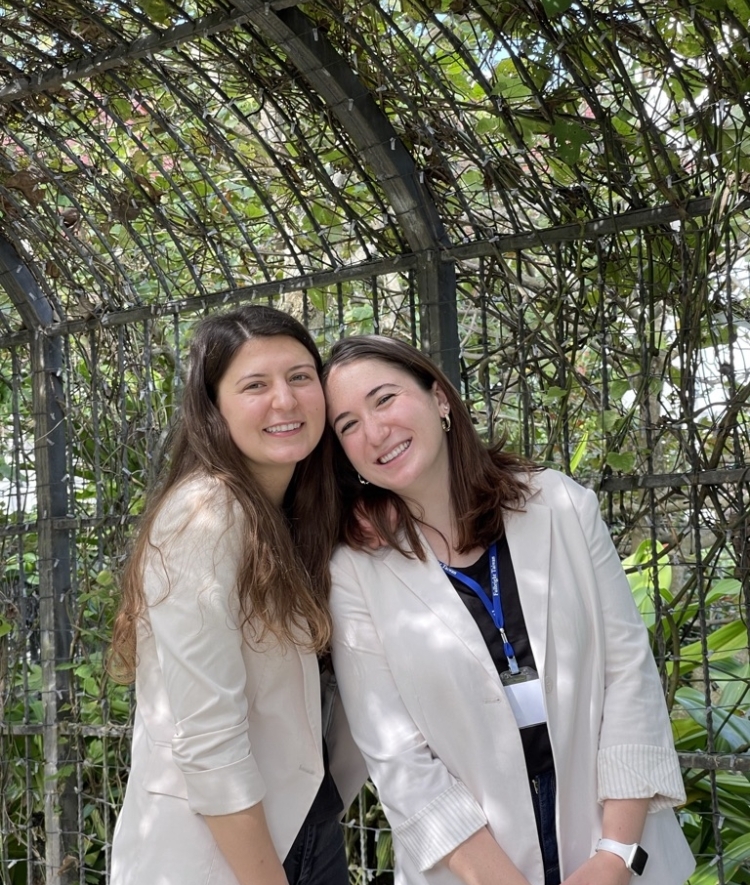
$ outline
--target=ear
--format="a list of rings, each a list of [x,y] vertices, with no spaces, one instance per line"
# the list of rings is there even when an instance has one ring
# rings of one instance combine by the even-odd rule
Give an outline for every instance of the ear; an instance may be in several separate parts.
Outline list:
[[[442,387],[438,383],[437,381],[434,381],[432,387],[432,392],[435,397],[441,416],[448,414],[450,410],[448,399]]]

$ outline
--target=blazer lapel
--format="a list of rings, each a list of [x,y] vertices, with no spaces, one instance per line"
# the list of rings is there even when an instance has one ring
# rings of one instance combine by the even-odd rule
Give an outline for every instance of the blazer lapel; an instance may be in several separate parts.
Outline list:
[[[544,673],[547,643],[551,542],[551,513],[548,507],[535,502],[532,495],[526,502],[522,511],[508,513],[506,520],[506,533],[519,593],[520,600],[536,666],[540,674]]]
[[[302,675],[307,717],[312,730],[319,742],[322,735],[322,696],[320,675],[318,659],[315,653],[304,650],[304,642],[306,638],[300,630],[294,630],[295,637],[300,641],[291,644],[291,648],[296,652],[299,662]]]
[[[422,538],[428,561],[424,563],[415,558],[408,558],[391,549],[384,554],[384,561],[396,578],[442,621],[444,625],[462,641],[494,681],[499,684],[499,676],[480,631],[473,617],[461,600],[426,541]]]

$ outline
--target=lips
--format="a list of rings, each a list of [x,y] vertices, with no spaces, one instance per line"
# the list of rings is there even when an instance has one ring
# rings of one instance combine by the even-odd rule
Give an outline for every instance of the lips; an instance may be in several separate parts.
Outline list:
[[[264,429],[266,433],[275,434],[293,431],[302,428],[302,422],[293,422],[291,423],[279,424],[268,427]]]
[[[377,463],[384,465],[389,463],[395,459],[399,455],[405,451],[410,447],[411,440],[408,440],[399,444],[389,452],[377,459]]]

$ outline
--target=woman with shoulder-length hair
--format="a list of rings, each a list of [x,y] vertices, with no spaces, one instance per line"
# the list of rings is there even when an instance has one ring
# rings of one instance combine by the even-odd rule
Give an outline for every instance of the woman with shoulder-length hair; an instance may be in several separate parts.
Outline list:
[[[651,885],[681,885],[695,865],[672,809],[685,795],[663,694],[647,635],[594,495],[563,475],[481,443],[458,393],[436,365],[410,345],[385,337],[363,335],[336,343],[324,372],[328,416],[341,448],[336,473],[346,505],[340,546],[332,562],[333,655],[337,678],[349,722],[393,829],[398,885],[626,885],[634,873]],[[373,528],[384,546],[370,549]]]
[[[187,381],[166,472],[151,495],[122,578],[122,600],[111,645],[110,670],[123,681],[135,679],[137,700],[130,776],[113,843],[111,885],[275,885],[301,882],[319,885],[346,885],[349,877],[338,816],[344,805],[330,772],[321,732],[321,696],[317,653],[327,650],[331,634],[328,562],[336,529],[337,495],[332,482],[319,353],[308,331],[291,316],[269,307],[249,306],[201,320],[192,340]]]

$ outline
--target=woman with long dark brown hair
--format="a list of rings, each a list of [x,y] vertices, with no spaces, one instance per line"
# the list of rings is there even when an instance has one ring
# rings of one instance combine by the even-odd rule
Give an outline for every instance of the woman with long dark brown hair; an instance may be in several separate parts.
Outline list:
[[[628,885],[633,873],[652,885],[682,885],[695,864],[672,810],[685,796],[661,686],[646,632],[593,493],[555,470],[543,470],[509,453],[483,444],[457,391],[431,360],[406,343],[376,335],[345,339],[334,345],[324,376],[329,418],[341,447],[336,473],[348,511],[343,522],[343,542],[332,563],[333,652],[337,678],[353,735],[363,754],[393,830],[397,885]],[[370,550],[372,530],[385,542],[380,549]]]
[[[113,637],[110,667],[124,682],[135,678],[137,699],[130,777],[113,844],[111,885],[284,885],[301,882],[317,885],[346,885],[349,877],[338,816],[344,807],[329,767],[321,732],[321,695],[317,653],[326,652],[331,634],[328,561],[336,528],[337,495],[332,485],[319,353],[308,331],[291,316],[266,306],[249,306],[201,320],[191,343],[188,378],[166,472],[151,495],[123,575],[121,604]]]

